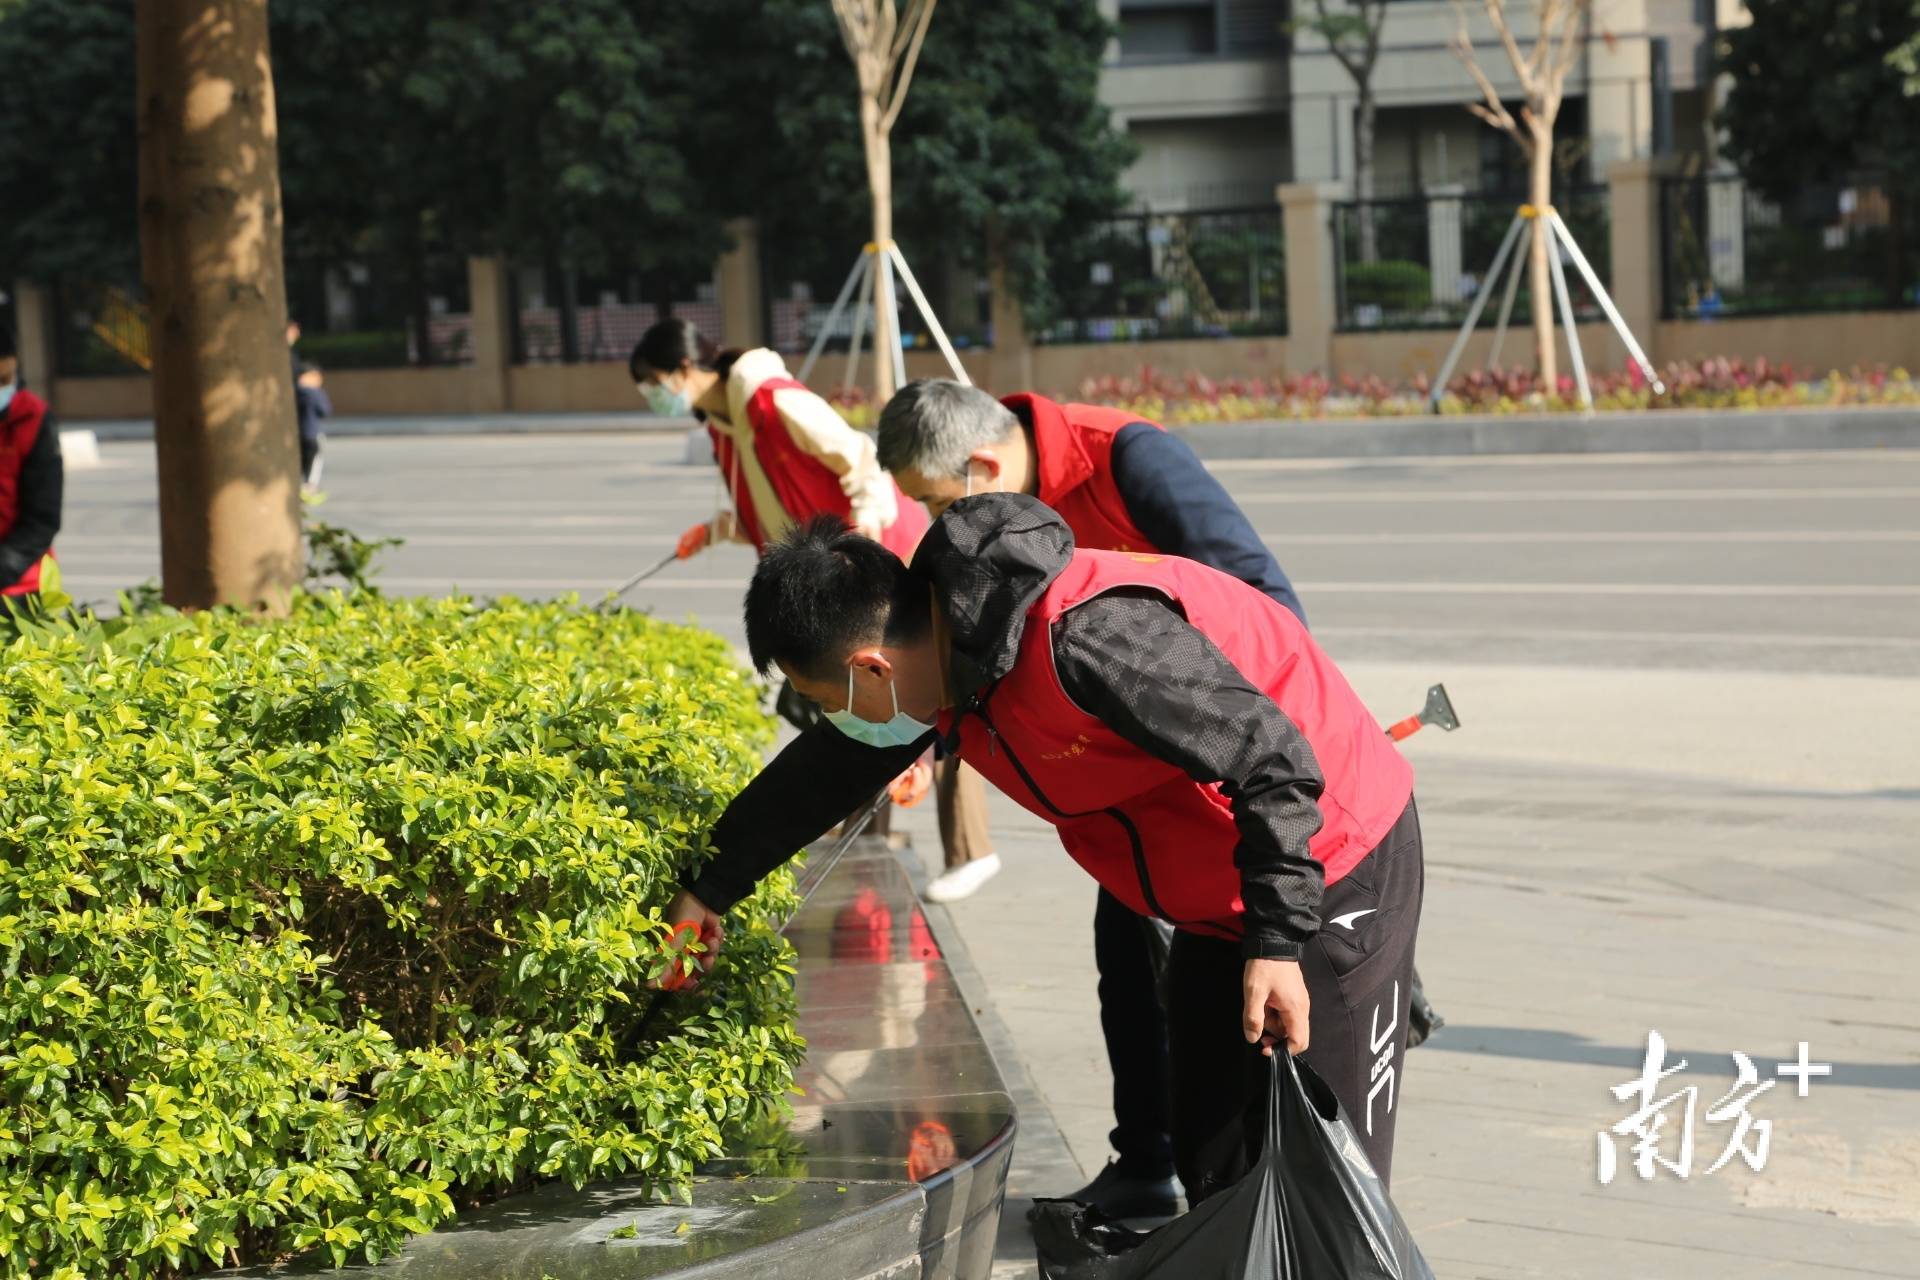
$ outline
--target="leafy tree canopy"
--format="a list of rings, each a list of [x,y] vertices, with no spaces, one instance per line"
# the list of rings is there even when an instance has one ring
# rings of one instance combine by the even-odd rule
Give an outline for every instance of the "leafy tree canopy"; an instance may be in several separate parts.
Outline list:
[[[1728,134],[1727,153],[1751,183],[1771,198],[1786,199],[1810,182],[1834,181],[1863,168],[1882,169],[1890,182],[1911,187],[1920,182],[1920,113],[1908,93],[1901,51],[1920,38],[1920,5],[1913,0],[1838,0],[1816,5],[1799,0],[1749,0],[1752,24],[1725,33],[1721,63],[1734,82],[1720,119]]]
[[[1031,316],[1044,317],[1052,302],[1047,276],[1050,258],[1123,202],[1118,178],[1136,152],[1097,97],[1100,63],[1111,31],[1092,0],[941,0],[893,138],[894,206],[899,238],[916,264],[948,260],[978,263],[990,237],[998,241]],[[867,224],[855,78],[825,0],[718,0],[708,20],[729,33],[725,50],[715,58],[716,102],[700,123],[703,154],[720,169],[709,186],[722,207],[758,218],[771,256],[794,275],[830,279],[849,265]]]
[[[650,269],[704,267],[721,246],[725,216],[760,218],[771,256],[796,277],[844,272],[867,225],[854,75],[825,0],[713,0],[698,6],[661,6],[637,0],[272,0],[273,41],[289,251],[329,255],[418,246]],[[895,136],[896,214],[902,240],[919,261],[977,261],[989,231],[998,237],[1031,308],[1046,310],[1048,254],[1121,203],[1118,179],[1133,151],[1098,100],[1099,65],[1110,31],[1093,0],[942,0]],[[0,66],[35,70],[0,78],[0,165],[12,195],[0,208],[0,273],[132,278],[137,266],[133,0],[0,0]]]

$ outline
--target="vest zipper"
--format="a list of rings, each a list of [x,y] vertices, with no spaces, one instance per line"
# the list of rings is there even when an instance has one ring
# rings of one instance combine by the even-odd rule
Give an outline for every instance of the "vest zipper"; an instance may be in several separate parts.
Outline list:
[[[1118,808],[1111,806],[1085,813],[1073,814],[1060,809],[1037,785],[1008,743],[1008,760],[1035,798],[1052,813],[1063,819],[1091,816],[1095,813],[1104,813],[1120,824],[1129,841],[1136,873],[1145,903],[1153,915],[1172,924],[1185,923],[1172,916],[1163,908],[1154,892],[1142,841],[1137,828],[1126,814]],[[999,734],[983,699],[979,701],[976,710],[989,732],[991,754],[995,743],[1005,744],[1004,738]]]

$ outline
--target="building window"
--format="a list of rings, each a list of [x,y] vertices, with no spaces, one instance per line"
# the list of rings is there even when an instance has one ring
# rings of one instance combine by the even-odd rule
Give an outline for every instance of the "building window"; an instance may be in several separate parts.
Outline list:
[[[1215,55],[1219,50],[1216,0],[1124,0],[1120,12],[1119,32],[1120,54],[1123,61],[1146,60]]]

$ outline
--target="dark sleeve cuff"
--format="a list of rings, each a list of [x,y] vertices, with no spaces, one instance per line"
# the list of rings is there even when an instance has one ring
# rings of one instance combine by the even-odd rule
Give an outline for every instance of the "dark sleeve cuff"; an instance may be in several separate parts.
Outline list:
[[[1242,938],[1243,959],[1269,959],[1298,961],[1302,954],[1305,943],[1248,931]]]
[[[710,865],[695,878],[681,881],[681,887],[717,914],[723,915],[741,900],[750,895],[756,887],[755,881],[730,875],[720,863]]]

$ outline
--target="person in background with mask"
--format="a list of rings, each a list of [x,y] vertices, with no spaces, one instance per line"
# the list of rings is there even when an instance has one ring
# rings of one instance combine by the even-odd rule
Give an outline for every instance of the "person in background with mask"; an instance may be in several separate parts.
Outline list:
[[[891,478],[879,467],[872,437],[851,427],[829,403],[789,374],[779,353],[766,349],[715,351],[690,321],[675,317],[652,324],[630,354],[629,372],[652,411],[663,416],[692,416],[705,423],[731,506],[681,535],[676,549],[683,560],[717,541],[746,541],[762,553],[789,530],[817,516],[829,515],[907,559],[929,524],[925,509],[903,497]],[[891,789],[892,800],[904,806],[917,803],[931,784],[931,766],[916,762],[907,767]],[[783,717],[802,729],[819,718],[817,709],[787,684],[775,704]],[[877,836],[889,833],[890,811],[883,809],[868,828]]]
[[[629,371],[638,389],[656,415],[697,417],[706,424],[732,508],[683,534],[680,550],[689,555],[716,540],[746,540],[762,551],[794,525],[821,514],[832,514],[906,559],[927,526],[927,514],[916,504],[906,501],[878,463],[872,438],[850,426],[827,402],[789,374],[780,355],[767,348],[715,353],[690,321],[672,317],[650,326],[630,355]]]
[[[41,591],[58,589],[59,572],[52,548],[62,519],[64,470],[57,429],[45,401],[25,387],[13,335],[0,327],[0,609],[9,600],[35,596]]]

